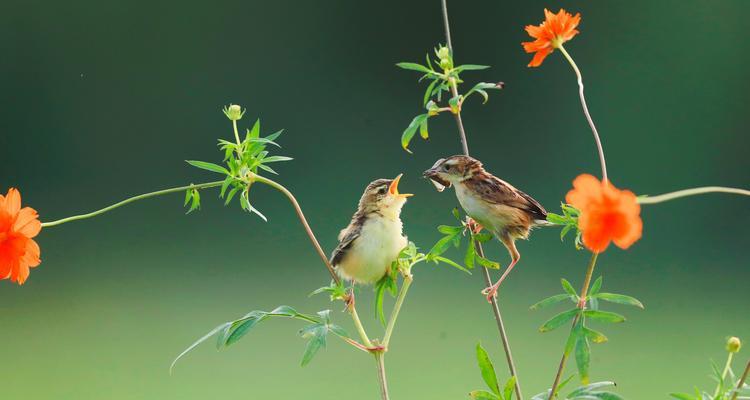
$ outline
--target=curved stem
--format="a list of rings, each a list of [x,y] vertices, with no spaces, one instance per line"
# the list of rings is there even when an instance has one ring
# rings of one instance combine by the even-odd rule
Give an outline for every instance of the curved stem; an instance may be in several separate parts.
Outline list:
[[[715,390],[715,392],[713,396],[714,398],[718,398],[719,393],[720,393],[725,381],[727,375],[730,369],[734,354],[733,352],[729,352],[728,355],[726,363],[721,376],[721,381],[717,382],[717,386]]]
[[[319,243],[304,215],[298,202],[292,193],[282,185],[272,180],[258,175],[253,175],[252,180],[266,184],[276,189],[284,194],[292,204],[298,217],[304,228],[309,238],[316,250],[319,256],[324,263],[329,272],[329,273],[336,284],[340,284],[340,279],[330,264],[328,258]]]
[[[496,297],[492,297],[491,303],[493,314],[496,321],[503,348],[505,353],[510,375],[515,378],[515,395],[517,400],[523,400],[520,383],[517,374],[508,338],[505,330],[503,321]],[[465,131],[460,111],[454,114],[456,121],[463,153],[468,156],[470,155]],[[443,19],[446,38],[446,44],[453,55],[453,50],[450,31],[447,4],[447,0],[441,0]],[[487,267],[482,267],[486,287],[492,286],[492,281]],[[457,83],[454,78],[449,81],[453,97],[458,95]],[[475,244],[476,251],[480,256],[484,257],[482,245],[477,241]]]
[[[729,193],[750,196],[750,190],[735,188],[715,186],[709,186],[707,187],[702,187],[686,189],[659,195],[655,196],[642,197],[638,198],[638,203],[643,204],[655,204],[679,198],[710,193]]]
[[[384,352],[375,352],[374,355],[377,364],[378,378],[380,386],[381,396],[381,400],[389,400],[389,395],[386,374],[384,362]]]
[[[387,325],[383,342],[383,346],[387,351],[392,333],[401,308],[403,304],[410,286],[413,282],[413,278],[409,272],[404,278],[402,286],[400,290],[390,317]]]
[[[572,67],[576,75],[579,88],[579,95],[581,104],[586,118],[594,136],[599,156],[602,173],[602,177],[604,181],[608,180],[606,164],[604,153],[599,134],[590,115],[586,102],[584,94],[584,87],[581,72],[572,58],[565,49],[562,44],[558,44],[558,48],[568,61]]]
[[[587,295],[589,287],[598,256],[598,253],[593,253],[589,263],[580,296],[580,300],[578,306],[581,310],[585,309]],[[555,379],[551,388],[548,400],[552,400],[556,396],[556,391],[561,379],[569,354],[566,345],[566,350],[564,351],[556,373]],[[570,337],[577,324],[581,314],[580,313],[575,316],[572,322]]]
[[[734,393],[732,396],[731,400],[736,400],[738,396],[739,392],[743,387],[750,373],[750,361],[748,361],[742,376],[739,381],[736,388]]]
[[[373,348],[373,345],[369,338],[363,325],[354,306],[350,306],[349,308],[353,321],[358,332],[364,345],[369,348]]]
[[[51,227],[78,220],[86,219],[94,217],[136,201],[168,194],[182,192],[189,189],[202,189],[221,186],[224,180],[220,181],[197,184],[194,184],[156,191],[134,196],[99,210],[90,213],[73,216],[57,220],[42,223],[42,227]]]

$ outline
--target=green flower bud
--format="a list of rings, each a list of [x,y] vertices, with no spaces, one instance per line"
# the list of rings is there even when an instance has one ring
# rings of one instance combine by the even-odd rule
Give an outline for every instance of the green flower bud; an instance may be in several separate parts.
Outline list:
[[[726,347],[727,351],[731,353],[738,353],[741,347],[741,341],[739,338],[735,337],[730,337],[727,341]]]
[[[446,47],[440,47],[438,50],[437,55],[440,60],[446,59],[450,58],[450,50]]]
[[[242,110],[241,106],[233,104],[228,105],[230,106],[224,108],[224,112],[227,117],[228,118],[233,121],[236,121],[241,119],[245,112],[246,111]]]

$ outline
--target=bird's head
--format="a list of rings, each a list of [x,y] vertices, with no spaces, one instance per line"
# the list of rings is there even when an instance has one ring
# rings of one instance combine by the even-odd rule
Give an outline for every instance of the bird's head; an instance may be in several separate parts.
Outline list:
[[[424,172],[423,176],[431,181],[438,191],[442,191],[446,188],[471,178],[477,174],[484,172],[481,162],[471,157],[462,155],[456,155],[444,159],[440,159],[429,169]]]
[[[399,174],[395,179],[378,179],[370,183],[365,190],[359,202],[359,209],[365,212],[378,212],[384,215],[398,216],[408,197],[414,195],[407,193],[399,193],[398,186],[400,180],[403,174]]]

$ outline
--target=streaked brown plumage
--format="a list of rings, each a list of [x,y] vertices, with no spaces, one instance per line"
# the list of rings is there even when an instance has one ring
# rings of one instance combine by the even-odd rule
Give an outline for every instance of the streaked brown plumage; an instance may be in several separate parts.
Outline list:
[[[424,176],[430,179],[440,192],[447,187],[453,186],[460,204],[468,216],[487,229],[504,244],[511,256],[511,263],[498,282],[485,290],[488,299],[494,296],[499,286],[521,257],[514,242],[519,239],[528,239],[532,227],[547,224],[546,218],[547,212],[535,199],[508,183],[484,170],[481,162],[469,156],[458,155],[438,160],[430,170],[424,171]]]

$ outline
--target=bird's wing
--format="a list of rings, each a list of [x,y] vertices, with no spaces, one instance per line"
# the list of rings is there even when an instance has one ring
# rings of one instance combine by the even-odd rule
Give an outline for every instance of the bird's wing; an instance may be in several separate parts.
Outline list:
[[[534,220],[546,220],[547,213],[541,204],[530,196],[514,187],[508,183],[494,176],[488,174],[484,179],[471,179],[464,182],[471,184],[475,191],[481,195],[481,197],[491,203],[500,204],[513,207],[527,212]]]
[[[350,248],[354,240],[360,236],[362,224],[352,224],[343,230],[339,236],[340,241],[338,245],[334,250],[331,256],[330,263],[334,267],[339,264]]]

